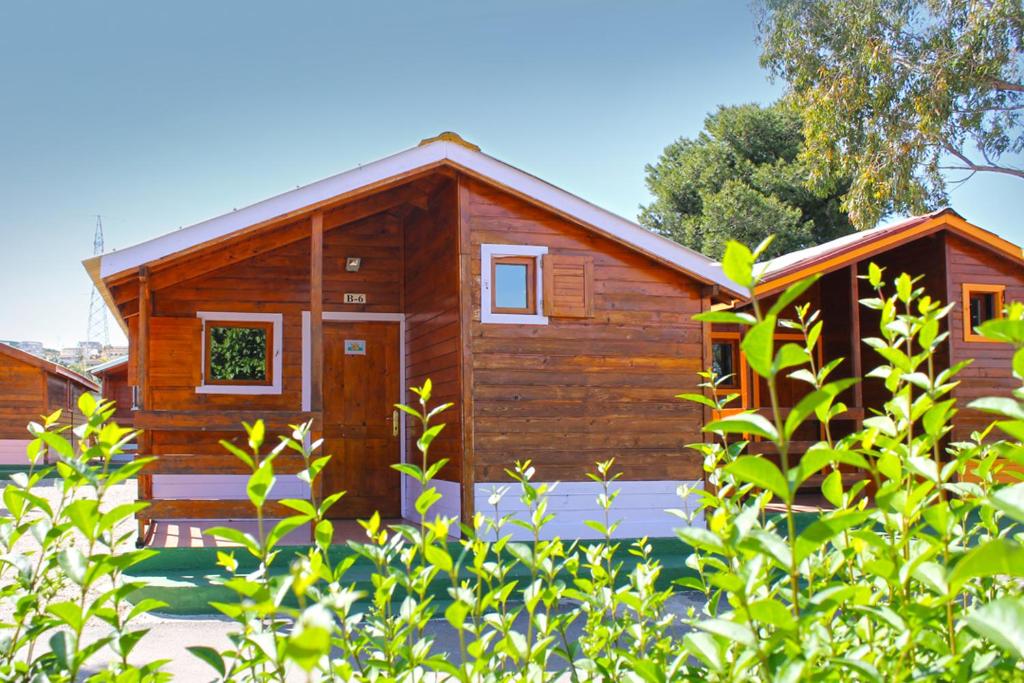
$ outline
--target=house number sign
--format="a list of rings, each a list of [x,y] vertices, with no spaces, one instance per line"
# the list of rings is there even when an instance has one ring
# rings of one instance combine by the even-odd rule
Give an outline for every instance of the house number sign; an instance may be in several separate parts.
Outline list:
[[[364,293],[344,293],[344,304],[367,304],[367,295]]]
[[[345,339],[344,344],[345,355],[366,355],[366,340]]]

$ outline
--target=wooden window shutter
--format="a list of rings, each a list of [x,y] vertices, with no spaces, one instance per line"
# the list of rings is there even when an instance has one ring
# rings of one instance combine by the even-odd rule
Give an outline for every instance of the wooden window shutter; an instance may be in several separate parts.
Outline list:
[[[545,254],[542,261],[544,315],[558,317],[587,318],[593,316],[593,259],[589,256],[575,256],[552,254]]]
[[[195,387],[201,384],[202,353],[201,346],[201,322],[199,318],[151,317],[150,322],[149,369],[150,385],[154,387]]]
[[[127,371],[127,383],[131,386],[138,386],[137,368],[138,358],[138,351],[137,347],[138,339],[138,316],[127,317],[129,355],[129,359]]]

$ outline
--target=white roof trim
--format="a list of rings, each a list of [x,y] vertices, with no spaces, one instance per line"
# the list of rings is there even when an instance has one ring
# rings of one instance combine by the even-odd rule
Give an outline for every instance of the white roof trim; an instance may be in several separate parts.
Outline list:
[[[232,212],[102,256],[99,271],[102,279],[246,228],[388,179],[447,160],[549,206],[643,251],[653,254],[701,279],[719,285],[735,294],[742,290],[725,276],[719,265],[704,256],[490,156],[456,143],[441,140],[407,150]]]

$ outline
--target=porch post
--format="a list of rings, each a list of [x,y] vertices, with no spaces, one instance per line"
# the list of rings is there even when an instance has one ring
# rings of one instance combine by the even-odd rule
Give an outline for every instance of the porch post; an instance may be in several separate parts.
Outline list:
[[[151,410],[150,383],[148,373],[150,326],[152,299],[149,268],[142,265],[139,270],[139,299],[138,338],[136,342],[136,354],[137,400],[139,410]],[[152,500],[152,475],[140,473],[138,477],[138,499],[144,501]],[[152,455],[152,436],[150,430],[144,430],[138,438],[138,453],[144,457]],[[152,521],[137,517],[138,529],[137,546],[143,545],[148,541],[147,526],[152,530]]]
[[[323,212],[315,212],[311,219],[310,304],[311,397],[310,409],[315,413],[322,410],[323,402],[323,355],[322,336],[323,300]]]
[[[862,359],[859,298],[859,281],[857,275],[857,263],[855,262],[849,266],[850,296],[851,364],[852,376],[858,379],[862,379]],[[863,391],[862,382],[858,381],[853,387],[855,407],[859,408],[863,407]]]
[[[323,382],[323,345],[322,341],[323,319],[323,212],[317,211],[311,216],[310,249],[310,352],[311,356],[310,401],[310,409],[313,414],[314,424],[311,436],[313,442],[322,438]],[[321,501],[323,497],[323,472],[311,484],[310,493],[314,501]],[[312,524],[310,530],[311,538],[316,529]]]

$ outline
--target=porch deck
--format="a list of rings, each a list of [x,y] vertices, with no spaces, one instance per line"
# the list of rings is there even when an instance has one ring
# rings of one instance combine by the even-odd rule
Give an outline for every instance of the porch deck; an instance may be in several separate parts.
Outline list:
[[[205,533],[208,529],[219,526],[229,526],[254,535],[257,534],[258,527],[256,519],[232,520],[205,519],[201,520],[157,520],[153,522],[153,535],[147,546],[157,548],[192,548],[237,547],[237,544],[209,536]],[[366,532],[354,518],[342,520],[332,520],[335,531],[334,544],[343,544],[350,540],[366,541]],[[312,541],[309,526],[303,526],[286,535],[283,540],[283,545],[309,545]],[[387,525],[402,523],[402,519],[385,519],[382,524]],[[266,531],[272,528],[273,521],[266,522]]]

